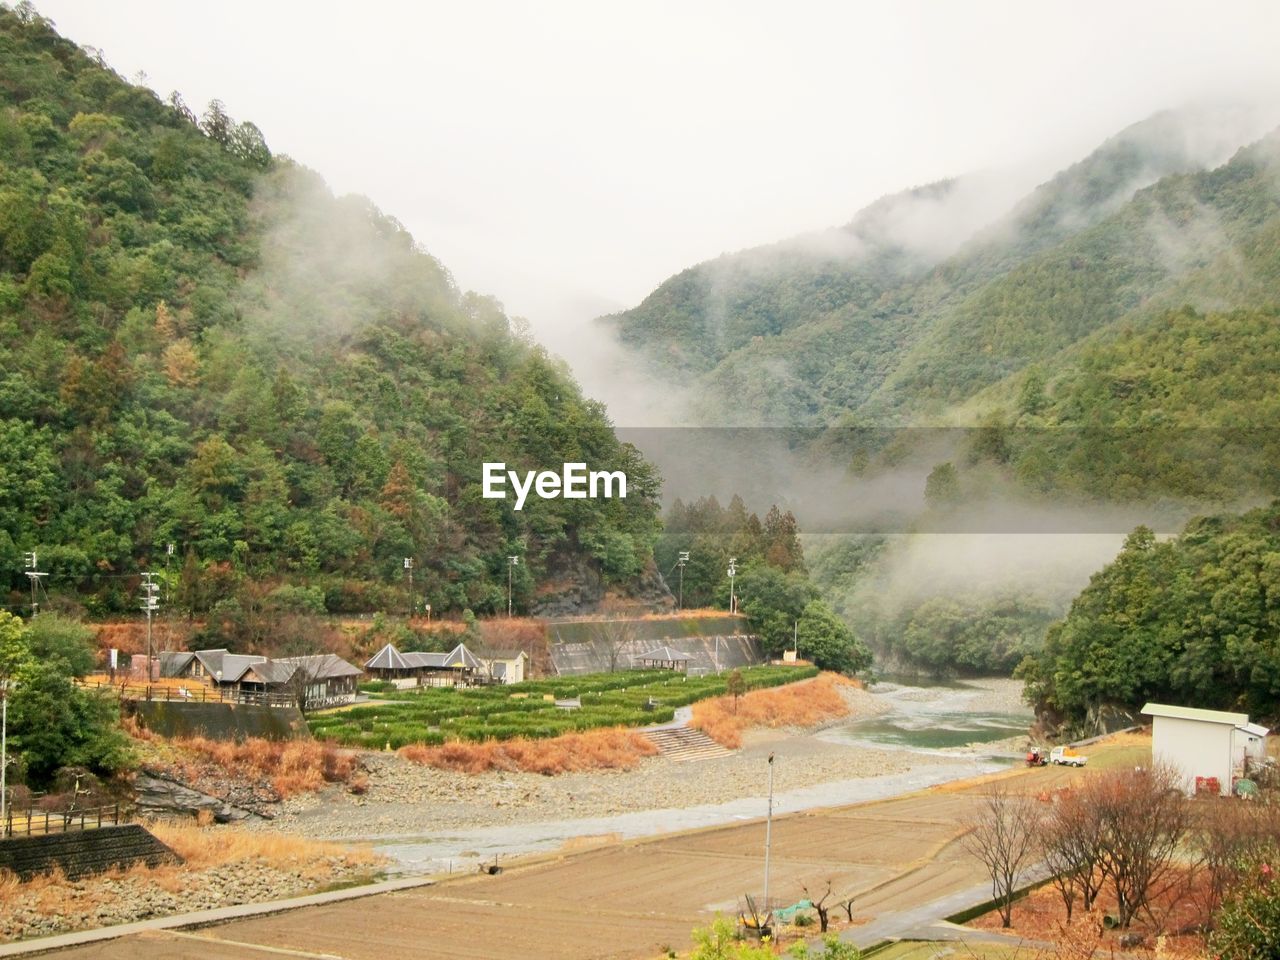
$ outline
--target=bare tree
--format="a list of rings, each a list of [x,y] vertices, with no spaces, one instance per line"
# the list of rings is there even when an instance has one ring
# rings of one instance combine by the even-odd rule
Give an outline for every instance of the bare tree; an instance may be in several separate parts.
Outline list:
[[[1200,855],[1209,881],[1204,887],[1205,901],[1202,906],[1206,917],[1216,913],[1227,890],[1239,879],[1242,866],[1250,855],[1261,849],[1280,835],[1280,804],[1259,802],[1195,803],[1194,844]]]
[[[1062,796],[1045,826],[1043,833],[1043,851],[1045,863],[1064,903],[1067,919],[1071,920],[1075,900],[1078,895],[1086,912],[1091,911],[1105,878],[1103,867],[1103,837],[1096,807],[1089,798],[1078,791],[1073,791]]]
[[[615,608],[605,607],[604,614],[607,618],[593,624],[592,634],[595,646],[608,658],[608,672],[615,672],[627,648],[635,638],[635,634],[633,621],[623,618],[621,612]]]
[[[1190,806],[1178,786],[1178,777],[1165,767],[1157,766],[1148,770],[1111,772],[1095,779],[1084,789],[1085,799],[1096,807],[1103,844],[1102,866],[1113,887],[1117,901],[1117,920],[1120,927],[1127,928],[1136,914],[1161,894],[1177,886],[1185,875],[1185,865],[1178,862],[1179,851],[1189,836],[1192,822]]]
[[[824,933],[828,932],[830,907],[825,903],[832,895],[832,882],[829,878],[826,882],[826,890],[820,898],[815,900],[806,885],[801,888],[806,898],[809,899],[818,915],[820,927],[820,932]]]
[[[984,864],[991,878],[993,896],[1004,927],[1010,927],[1013,898],[1020,877],[1034,861],[1038,852],[1038,833],[1040,815],[1034,801],[1025,795],[1011,793],[998,784],[985,797],[979,809],[965,821],[966,831],[961,840],[967,850]]]

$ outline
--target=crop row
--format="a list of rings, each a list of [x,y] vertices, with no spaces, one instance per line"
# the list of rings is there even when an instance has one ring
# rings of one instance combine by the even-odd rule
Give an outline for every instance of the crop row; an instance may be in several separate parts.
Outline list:
[[[543,680],[480,690],[433,689],[396,701],[382,701],[340,712],[314,716],[308,721],[314,736],[357,747],[394,749],[409,743],[440,743],[447,739],[474,741],[543,738],[608,726],[640,726],[671,721],[675,708],[726,693],[729,674],[698,676],[673,675],[670,671],[632,671],[624,673]],[[815,668],[762,666],[741,670],[744,690],[775,686],[815,676]],[[580,698],[582,707],[570,710],[557,709],[547,695],[566,697],[571,694]]]

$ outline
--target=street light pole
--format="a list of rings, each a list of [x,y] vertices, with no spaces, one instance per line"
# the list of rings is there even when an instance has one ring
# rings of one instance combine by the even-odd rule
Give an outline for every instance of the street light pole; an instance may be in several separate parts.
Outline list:
[[[737,557],[731,557],[729,561],[728,572],[731,587],[730,608],[730,613],[736,613],[735,579],[736,575],[736,567]]]
[[[146,671],[148,686],[153,680],[153,672],[152,615],[158,608],[158,600],[156,595],[160,586],[154,582],[155,573],[147,572],[142,575],[144,581],[143,586],[144,596],[142,606],[147,618],[147,638]]]
[[[773,811],[773,791],[774,755],[771,751],[768,757],[768,802],[766,828],[764,871],[764,899],[763,908],[766,914],[770,913],[769,898],[769,883],[772,815]]]
[[[0,680],[0,837],[6,836],[8,831],[8,813],[6,780],[7,768],[7,704],[9,684],[9,680]]]
[[[686,564],[689,560],[690,555],[690,551],[680,551],[677,565],[679,569],[679,590],[678,609],[683,610],[683,571]]]
[[[513,614],[513,572],[519,561],[518,555],[509,555],[508,558],[508,618],[511,618]]]

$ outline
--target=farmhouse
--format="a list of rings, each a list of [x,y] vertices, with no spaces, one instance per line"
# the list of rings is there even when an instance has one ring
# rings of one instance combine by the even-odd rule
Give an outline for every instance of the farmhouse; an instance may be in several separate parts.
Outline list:
[[[161,676],[167,678],[188,678],[217,690],[229,699],[266,702],[301,701],[305,710],[351,702],[355,698],[358,668],[333,654],[326,654],[274,659],[256,655],[233,654],[222,648],[194,651],[163,651],[160,656]]]
[[[1141,712],[1153,718],[1153,759],[1174,769],[1181,778],[1186,793],[1209,791],[1225,796],[1231,795],[1236,780],[1247,773],[1246,757],[1252,757],[1256,764],[1265,754],[1266,728],[1250,723],[1247,714],[1150,703]]]
[[[428,686],[455,686],[468,685],[487,678],[487,667],[461,642],[447,653],[429,652],[400,652],[393,644],[387,643],[364,664],[365,672],[375,679],[392,681],[397,687]]]

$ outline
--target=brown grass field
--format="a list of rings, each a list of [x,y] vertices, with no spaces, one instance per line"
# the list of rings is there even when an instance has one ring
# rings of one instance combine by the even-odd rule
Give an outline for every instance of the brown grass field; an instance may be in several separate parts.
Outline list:
[[[407,759],[439,769],[475,774],[491,771],[527,772],[549,775],[568,772],[599,770],[633,770],[644,758],[659,753],[658,748],[644,736],[625,728],[607,728],[543,739],[518,738],[500,742],[489,741],[478,743],[453,741],[437,746],[409,745],[398,752]]]
[[[352,783],[361,776],[358,754],[323,741],[300,740],[290,741],[273,741],[260,738],[247,738],[240,742],[216,740],[203,737],[161,738],[127,720],[125,725],[130,735],[144,745],[148,753],[162,764],[179,768],[187,782],[197,783],[210,777],[226,777],[226,771],[236,771],[242,779],[266,781],[281,798],[318,790],[331,783]]]
[[[846,716],[851,709],[840,691],[840,687],[858,687],[858,682],[834,673],[824,673],[813,679],[780,687],[751,691],[736,700],[729,695],[694,703],[691,725],[707,734],[725,747],[735,749],[741,746],[743,732],[749,728],[809,727]]]

